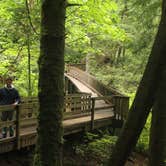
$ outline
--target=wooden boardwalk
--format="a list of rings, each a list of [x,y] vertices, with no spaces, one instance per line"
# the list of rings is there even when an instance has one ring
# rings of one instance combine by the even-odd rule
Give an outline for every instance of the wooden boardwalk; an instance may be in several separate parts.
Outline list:
[[[89,86],[86,84],[75,78],[71,76],[66,74],[65,76],[69,79],[70,79],[70,80],[77,88],[79,92],[91,94],[92,97],[98,97],[102,95],[94,89],[92,88],[94,87]],[[95,108],[108,107],[111,105],[107,103],[103,100],[98,100],[97,102],[96,100],[95,107]]]
[[[91,116],[92,115],[81,115],[81,117],[74,118],[70,119],[63,120],[64,134],[65,135],[67,135],[83,131],[91,131],[91,130],[106,126],[111,125],[114,114],[112,109],[111,108],[107,109],[97,109],[99,110],[95,111],[94,118],[94,124],[92,129]],[[0,153],[3,153],[26,147],[30,146],[35,144],[37,139],[37,119],[33,118],[29,118],[29,122],[27,119],[21,124],[20,122],[19,141],[19,147],[18,144],[18,139],[16,135],[12,137],[8,137],[3,139],[0,139]]]
[[[68,135],[74,133],[82,131],[90,131],[91,129],[91,116],[89,115],[85,116],[84,116],[72,119],[63,120],[64,134],[64,135]],[[94,119],[95,123],[94,128],[98,128],[99,126],[101,127],[105,126],[105,121],[108,125],[108,120],[110,125],[111,123],[111,121],[114,115],[113,111],[109,109],[104,109],[106,110],[97,110],[95,113],[95,117]],[[29,126],[25,127],[22,128],[20,134],[23,135],[27,135],[27,133],[35,133],[36,135],[36,131],[37,125],[34,125],[30,127]],[[100,122],[103,122],[103,124],[100,124]]]
[[[75,69],[68,73],[66,75],[67,80],[75,86],[77,90],[77,94],[66,94],[65,98],[64,109],[64,118],[63,123],[64,131],[64,135],[67,135],[83,131],[92,131],[92,130],[111,125],[113,125],[113,120],[118,120],[123,121],[125,118],[128,111],[128,106],[129,98],[118,93],[114,93],[114,91],[110,91],[96,82],[93,86],[92,82],[95,82],[91,77],[84,72]],[[39,106],[37,98],[30,98],[23,100],[23,103],[18,106],[16,110],[16,119],[12,121],[0,122],[0,130],[5,126],[9,126],[11,125],[15,126],[15,135],[12,137],[8,137],[0,140],[0,153],[3,153],[15,150],[18,150],[22,148],[30,146],[35,144],[37,139],[37,120],[36,116],[38,111]],[[12,106],[0,106],[0,113],[3,111],[12,109]],[[69,89],[65,90],[68,92]],[[104,94],[101,93],[104,92]]]

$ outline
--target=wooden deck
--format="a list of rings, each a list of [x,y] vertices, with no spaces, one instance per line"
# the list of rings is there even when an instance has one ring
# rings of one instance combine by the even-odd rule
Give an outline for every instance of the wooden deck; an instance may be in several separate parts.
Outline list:
[[[79,132],[84,131],[91,131],[95,129],[112,125],[114,120],[124,120],[128,111],[129,98],[113,91],[102,86],[92,78],[84,72],[76,69],[72,69],[70,73],[66,74],[66,78],[75,86],[77,90],[77,94],[66,94],[65,98],[64,109],[64,118],[63,123],[64,131],[64,135],[68,135]],[[16,112],[16,116],[15,120],[4,122],[0,121],[0,130],[4,127],[12,125],[15,126],[15,135],[12,137],[8,137],[0,140],[0,154],[8,152],[30,146],[35,144],[37,139],[37,118],[38,110],[39,106],[37,98],[27,98],[29,99],[24,99],[22,103],[17,107]],[[14,109],[9,105],[7,106],[0,106],[0,112]],[[68,89],[65,90],[68,92]]]
[[[20,132],[19,141],[20,139],[19,147],[18,149],[17,142],[18,141],[16,135],[12,137],[8,137],[3,139],[0,139],[0,153],[3,153],[15,150],[33,145],[36,143],[37,137],[37,119],[33,119],[28,125],[28,122],[25,126],[25,122],[23,126],[20,123]],[[67,135],[83,131],[91,131],[92,129],[91,119],[91,115],[82,116],[81,114],[81,117],[79,117],[71,119],[67,119],[63,121],[64,133],[64,135]],[[111,125],[114,114],[112,108],[108,109],[103,109],[95,111],[93,129],[95,129],[106,126]]]
[[[63,123],[64,131],[64,135],[68,135],[74,133],[82,131],[90,131],[91,129],[91,116],[89,115],[87,116],[82,116],[77,118],[64,120]],[[95,113],[95,120],[94,118],[95,123],[94,128],[102,127],[106,125],[105,122],[108,124],[108,120],[110,125],[111,123],[111,121],[114,115],[113,111],[110,109],[106,109],[104,110],[97,110]],[[35,133],[36,135],[36,129],[37,125],[34,125],[30,127],[26,127],[22,128],[20,134],[23,135],[27,135],[27,133]],[[103,122],[102,123],[102,124],[99,123]]]

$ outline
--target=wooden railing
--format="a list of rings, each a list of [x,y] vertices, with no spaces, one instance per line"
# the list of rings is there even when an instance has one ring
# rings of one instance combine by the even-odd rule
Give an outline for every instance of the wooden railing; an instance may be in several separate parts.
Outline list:
[[[110,102],[113,98],[113,96],[104,96],[100,97],[92,97],[91,101],[92,99],[91,113],[91,130],[95,129],[94,128],[94,123],[95,109],[96,102],[101,100],[104,101],[109,100]],[[114,111],[115,105],[114,105],[110,103],[109,108],[110,109],[113,111]]]
[[[106,96],[92,97],[92,113],[94,108],[95,108],[95,105],[96,101],[100,100],[104,101],[109,104],[109,106],[113,108],[114,116],[115,119],[120,120],[125,120],[127,117],[127,115],[129,107],[129,101],[127,97],[125,97],[117,95],[113,95],[111,96]]]
[[[28,125],[32,125],[36,123],[36,121],[32,122],[37,118],[39,106],[38,99],[35,97],[31,98],[23,98],[21,104],[20,104],[15,107],[11,105],[8,105],[0,106],[0,114],[4,111],[15,111],[15,116],[14,120],[10,121],[0,121],[0,128],[11,126],[16,126],[16,129],[20,127],[19,126],[20,124],[23,128],[24,127]],[[80,114],[85,115],[91,112],[91,94],[85,93],[79,93],[81,94],[77,94],[67,95],[65,96],[64,109],[64,119],[68,119],[76,117],[76,115]]]
[[[77,115],[80,116],[80,114],[83,116],[87,114],[88,115],[90,114],[91,108],[91,94],[85,93],[80,93],[76,94],[72,94],[68,95],[65,96],[64,111],[64,119],[67,119],[77,117]]]
[[[77,114],[81,114],[83,115],[89,112],[90,112],[91,108],[91,94],[87,93],[78,93],[74,94],[69,94],[65,96],[64,103],[64,119],[68,119],[71,118],[76,117]],[[34,98],[24,98],[22,104],[20,106],[22,109],[22,116],[20,117],[36,117],[36,116],[38,113],[39,103],[38,105],[38,100],[35,96]]]
[[[8,152],[15,149],[19,149],[25,147],[30,146],[36,143],[36,134],[37,120],[38,110],[39,106],[37,98],[23,98],[21,104],[15,107],[10,105],[2,106],[0,106],[0,114],[4,111],[14,110],[16,115],[13,121],[0,121],[0,128],[12,126],[15,128],[15,133],[14,137],[8,137],[5,139],[0,139],[0,153]],[[68,95],[65,97],[64,110],[64,119],[71,119],[83,116],[90,116],[90,129],[92,130],[97,127],[96,126],[95,115],[96,115],[98,110],[95,106],[100,99],[102,102],[107,101],[105,102],[110,102],[106,108],[108,112],[109,111],[110,111],[112,118],[110,119],[124,119],[124,113],[126,108],[127,110],[127,104],[128,100],[125,101],[121,96],[113,95],[113,96],[91,97],[91,95],[86,93],[79,93],[81,94],[76,94]],[[28,129],[28,132],[30,132],[29,136],[23,135],[21,134],[24,129]],[[101,107],[100,111],[104,111],[104,107]],[[85,125],[86,127],[86,122]],[[32,132],[31,130],[32,127]]]
[[[18,149],[35,144],[36,138],[36,134],[31,134],[29,138],[24,137],[20,139],[21,135],[21,129],[22,131],[26,128],[37,127],[37,118],[39,106],[38,100],[35,96],[35,98],[23,98],[21,104],[20,104],[15,107],[11,105],[0,106],[0,114],[5,111],[14,111],[15,116],[14,116],[13,120],[9,121],[0,121],[0,135],[2,132],[3,127],[5,127],[9,128],[9,126],[11,126],[15,129],[15,133],[14,137],[9,137],[7,134],[7,137],[3,139],[0,139],[0,153],[2,153],[10,151],[14,149]],[[76,94],[68,95],[65,97],[64,110],[64,119],[69,119],[78,117],[82,116],[86,116],[91,114],[91,94],[81,93],[80,94]],[[32,133],[35,131],[28,131]]]
[[[68,67],[72,66],[82,70],[85,71],[86,69],[86,64],[78,63],[76,64],[66,64],[66,68],[68,71],[69,68]]]
[[[83,83],[98,94],[100,96],[114,96],[114,100],[113,98],[110,102],[107,98],[107,101],[115,105],[115,114],[117,119],[119,119],[123,117],[125,120],[127,117],[127,116],[129,108],[129,97],[124,95],[113,88],[109,87],[108,87],[100,82],[101,81],[96,80],[96,78],[86,72],[81,70],[74,66],[68,66],[68,74],[73,77],[77,79],[81,82]]]
[[[86,72],[74,66],[68,66],[68,74],[77,79],[88,86],[88,87],[92,88],[92,89],[97,91],[100,95],[105,96],[114,95],[118,95],[126,97],[127,96],[125,96],[113,88],[107,87],[107,86],[103,84],[99,81],[93,76]]]

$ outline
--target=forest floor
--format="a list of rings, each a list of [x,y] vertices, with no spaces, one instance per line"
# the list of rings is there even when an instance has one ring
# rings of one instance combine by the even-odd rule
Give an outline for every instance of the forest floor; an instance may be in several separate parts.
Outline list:
[[[135,152],[135,156],[130,158],[132,159],[129,161],[128,160],[125,166],[148,166],[148,158],[143,155],[136,153]]]
[[[101,162],[101,164],[99,161],[89,158],[87,157],[89,156],[84,157],[78,156],[80,155],[73,155],[75,154],[71,155],[72,154],[66,155],[65,153],[64,160],[64,166],[105,166],[107,165]],[[126,163],[125,166],[148,166],[148,161],[147,157],[144,156],[140,154],[134,153],[134,157],[133,154]]]
[[[30,166],[32,165],[33,153],[34,148],[30,149],[32,150],[23,150],[19,152],[12,152],[1,155],[0,156],[0,166]],[[76,155],[68,151],[67,150],[64,154],[64,166],[101,166],[106,164],[102,164],[97,161],[89,159],[88,156],[84,157],[84,158],[78,155]],[[130,158],[129,162],[128,160],[125,166],[147,166],[147,158],[142,155],[138,154],[135,153],[134,156],[130,157]]]
[[[95,144],[95,149],[86,151],[87,143],[89,142],[85,142],[84,134],[79,133],[81,134],[75,134],[64,138],[64,145],[63,150],[64,148],[63,157],[63,165],[66,166],[105,166],[110,154],[111,153],[107,151],[103,151],[103,147],[107,149],[111,150],[110,147],[107,147],[108,143],[107,145],[102,147],[102,143],[101,145],[97,144]],[[0,166],[32,166],[33,156],[35,148],[34,149],[34,146],[28,149],[22,149],[19,151],[12,152],[0,155]],[[132,153],[132,154],[127,162],[125,166],[147,166],[147,161],[149,160],[145,156],[138,153]],[[82,148],[82,144],[83,146],[85,148]],[[112,136],[111,139],[112,141]]]

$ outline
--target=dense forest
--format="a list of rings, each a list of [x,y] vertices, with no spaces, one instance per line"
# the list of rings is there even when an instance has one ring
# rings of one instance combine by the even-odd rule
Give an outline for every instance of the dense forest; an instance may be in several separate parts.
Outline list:
[[[165,0],[73,0],[65,1],[59,0],[55,1],[23,0],[0,0],[0,19],[1,24],[0,33],[0,64],[1,87],[4,85],[3,78],[10,75],[14,78],[14,84],[22,97],[34,97],[38,96],[40,105],[39,109],[40,111],[38,118],[39,122],[38,133],[39,137],[37,142],[36,153],[34,159],[34,166],[72,165],[78,165],[82,162],[91,160],[92,162],[88,165],[102,165],[123,166],[130,155],[134,161],[139,160],[137,164],[146,164],[149,156],[150,166],[164,166],[165,162],[166,147],[164,139],[166,133],[163,127],[165,123],[164,113],[165,107],[163,96],[165,91],[165,69],[164,58],[166,45],[164,40],[165,34],[164,25],[166,29],[165,18],[166,4]],[[122,131],[120,135],[118,129],[114,137],[109,129],[99,130],[92,133],[84,133],[83,137],[82,144],[77,140],[69,138],[63,138],[63,129],[62,125],[64,96],[63,92],[64,86],[63,78],[68,64],[85,64],[87,72],[108,87],[114,88],[118,92],[130,97],[130,112]],[[77,155],[72,161],[68,154],[62,165],[62,144]],[[160,144],[157,137],[161,131],[164,134],[160,136]],[[72,148],[68,148],[68,143],[72,143]],[[159,154],[155,157],[155,148]],[[157,127],[160,122],[160,131]],[[80,135],[75,137],[80,139]],[[48,146],[50,150],[47,151]]]
[[[78,3],[79,5],[67,7],[66,20],[66,28],[65,61],[68,63],[83,63],[87,62],[87,70],[95,75],[100,80],[106,84],[114,87],[128,94],[134,93],[141,77],[148,58],[160,18],[160,6],[161,2],[156,0],[148,1],[127,1],[71,1],[71,3]],[[39,56],[40,23],[40,2],[31,0],[26,2],[22,1],[1,1],[0,21],[3,26],[0,31],[1,35],[0,52],[1,50],[1,75],[9,74],[10,73],[18,79],[14,82],[23,96],[27,96],[30,92],[34,97],[37,93],[37,83],[38,73],[37,60]],[[28,79],[26,79],[30,77],[30,83]]]

